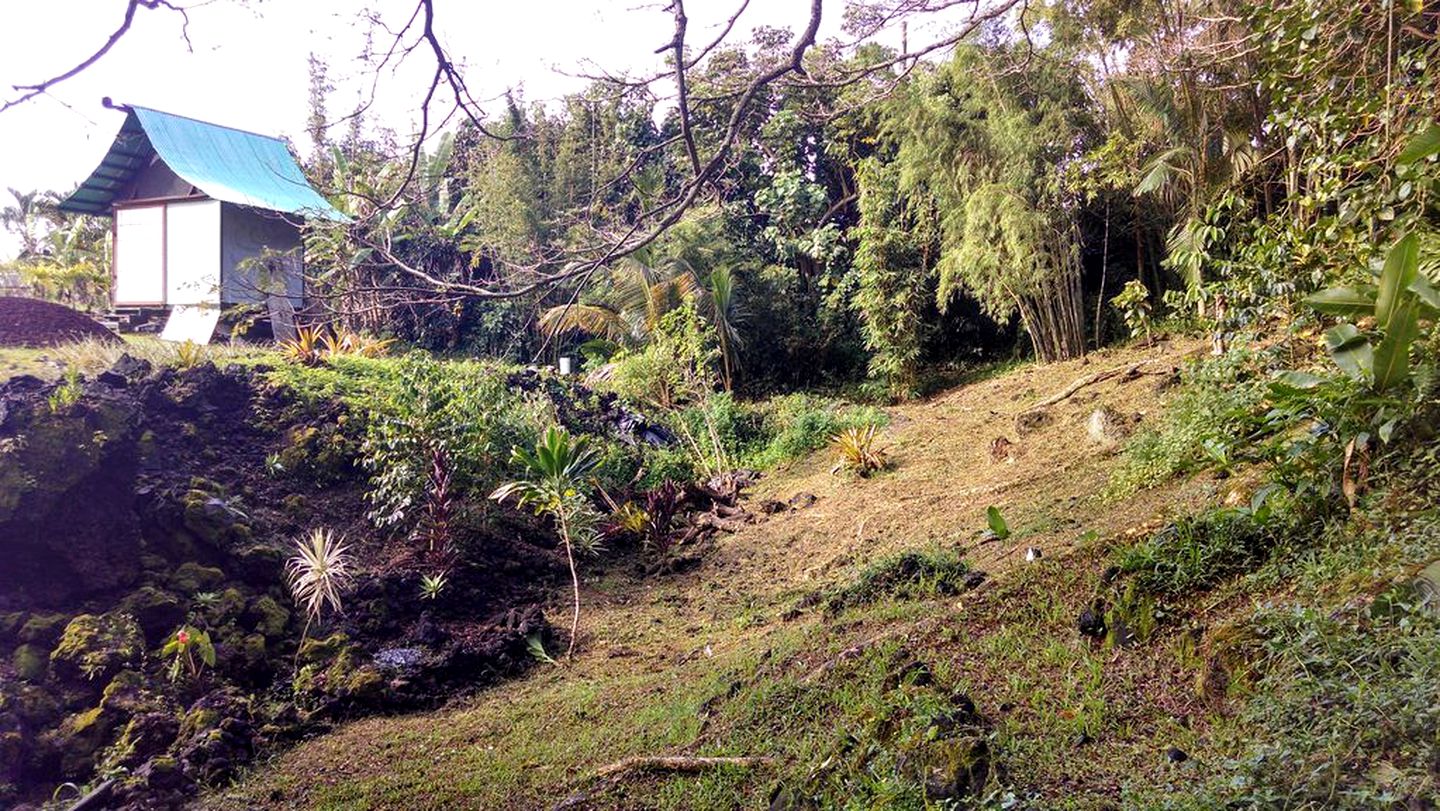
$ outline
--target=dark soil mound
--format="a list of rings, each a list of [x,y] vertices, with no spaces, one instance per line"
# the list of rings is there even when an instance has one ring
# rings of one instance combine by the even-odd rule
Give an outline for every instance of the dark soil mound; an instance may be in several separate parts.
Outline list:
[[[114,334],[92,318],[80,312],[59,304],[29,298],[0,296],[0,346],[43,347],[85,338],[95,338],[105,340],[120,340]]]

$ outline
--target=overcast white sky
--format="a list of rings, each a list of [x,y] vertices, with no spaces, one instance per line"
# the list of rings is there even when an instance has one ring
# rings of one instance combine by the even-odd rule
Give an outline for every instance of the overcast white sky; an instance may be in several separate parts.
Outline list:
[[[391,25],[400,26],[414,7],[414,0],[209,0],[190,10],[188,49],[180,15],[163,9],[139,11],[128,35],[95,66],[44,95],[0,115],[0,188],[68,190],[88,175],[106,151],[124,116],[101,106],[102,96],[273,135],[288,136],[300,148],[306,148],[308,55],[313,51],[328,62],[336,89],[329,110],[332,117],[349,110],[374,77],[359,60],[370,27],[363,14],[371,8]],[[668,41],[674,28],[663,0],[436,0],[439,32],[478,99],[492,97],[519,86],[528,100],[553,99],[583,87],[584,81],[564,74],[582,70],[587,60],[611,70],[654,71],[664,63],[653,51]],[[120,23],[126,0],[3,0],[0,4],[0,98],[13,98],[12,85],[39,81],[62,72],[93,52]],[[413,130],[416,107],[428,76],[428,54],[418,51],[398,73],[382,75],[372,121],[404,134]],[[740,43],[760,24],[799,29],[807,19],[808,0],[752,0],[731,38]],[[739,0],[687,0],[691,43],[703,43],[716,34]],[[839,35],[844,1],[827,0],[821,39]],[[14,251],[0,236],[0,257]],[[0,192],[0,206],[8,202],[8,193]]]
[[[84,178],[107,149],[123,115],[100,107],[103,96],[292,139],[303,148],[307,100],[307,56],[312,50],[329,62],[336,91],[329,112],[338,116],[373,77],[358,61],[369,25],[361,16],[371,7],[393,25],[403,24],[414,0],[214,0],[190,11],[190,53],[181,34],[182,17],[162,9],[138,12],[133,30],[97,65],[47,94],[0,116],[0,187],[66,189]],[[579,70],[585,58],[612,69],[660,66],[653,51],[668,40],[673,26],[661,3],[648,0],[531,0],[524,2],[437,0],[437,18],[445,44],[466,67],[466,76],[478,98],[493,96],[520,85],[529,99],[548,99],[579,89],[585,82],[562,74]],[[10,85],[43,79],[68,68],[99,45],[121,20],[125,0],[6,1],[0,11],[0,81],[8,98]],[[429,55],[418,51],[398,74],[382,76],[376,120],[403,133],[412,127]],[[738,28],[744,39],[757,24],[799,26],[805,21],[808,0],[754,0]],[[736,0],[691,0],[687,4],[692,42],[708,37],[733,9]],[[837,34],[841,3],[836,0],[827,30]]]

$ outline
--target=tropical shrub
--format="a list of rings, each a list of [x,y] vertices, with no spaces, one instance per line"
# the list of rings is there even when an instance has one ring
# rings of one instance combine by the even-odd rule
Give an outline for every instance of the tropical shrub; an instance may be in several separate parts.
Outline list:
[[[589,477],[598,459],[585,437],[573,437],[559,426],[550,426],[536,443],[532,452],[517,446],[512,449],[513,464],[525,477],[501,485],[489,497],[501,503],[513,497],[519,506],[531,508],[536,514],[548,516],[556,522],[572,580],[573,604],[571,632],[566,655],[571,658],[576,644],[581,608],[578,573],[575,561],[575,551],[598,551],[599,538],[595,528],[599,518],[586,494]]]
[[[170,659],[169,674],[171,681],[177,681],[183,676],[192,682],[198,680],[206,667],[213,668],[216,663],[216,651],[208,633],[189,625],[185,625],[176,630],[161,649],[161,657]]]
[[[694,306],[688,303],[659,316],[648,342],[643,348],[620,351],[614,358],[614,368],[607,383],[608,387],[630,401],[666,409],[702,398],[715,389],[718,355],[712,331],[705,329]]]
[[[403,359],[397,368],[397,375],[371,394],[369,423],[361,449],[362,466],[370,473],[370,488],[365,497],[372,507],[367,516],[378,526],[405,530],[429,552],[448,552],[460,502],[468,495],[487,493],[504,474],[507,449],[534,436],[538,419],[537,408],[509,389],[498,371],[470,368],[453,368],[417,352]]]

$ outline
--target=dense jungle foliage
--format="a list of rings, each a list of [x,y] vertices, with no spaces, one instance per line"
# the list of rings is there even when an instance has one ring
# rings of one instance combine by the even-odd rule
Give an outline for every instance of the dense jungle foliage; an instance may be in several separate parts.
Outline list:
[[[343,136],[328,129],[326,65],[312,59],[310,179],[353,219],[305,224],[313,328],[274,349],[79,345],[55,349],[67,376],[13,394],[27,420],[43,428],[85,414],[96,376],[128,351],[169,369],[149,382],[186,421],[190,387],[248,387],[260,480],[181,487],[188,510],[230,512],[232,490],[259,502],[287,490],[351,511],[348,537],[306,519],[303,499],[266,520],[286,529],[287,568],[222,615],[190,595],[158,646],[179,707],[213,685],[264,684],[281,708],[255,720],[286,742],[337,719],[424,703],[361,703],[345,686],[385,671],[373,656],[505,630],[504,673],[610,648],[479,711],[394,738],[356,726],[240,786],[236,806],[392,801],[385,791],[431,791],[437,802],[498,804],[507,796],[574,788],[576,768],[664,750],[732,759],[648,775],[636,795],[606,766],[572,795],[582,807],[827,807],[1431,808],[1438,783],[1437,641],[1440,382],[1440,9],[1426,0],[1035,0],[995,19],[951,50],[903,60],[885,46],[820,43],[805,53],[805,80],[763,84],[761,102],[739,110],[740,139],[694,204],[652,243],[562,284],[526,287],[605,234],[624,233],[683,182],[691,138],[709,155],[744,86],[789,56],[793,32],[761,28],[747,45],[720,44],[690,71],[691,122],[638,87],[604,80],[555,104],[510,95],[494,120],[462,124],[411,154],[400,137],[353,116]],[[16,194],[4,222],[27,239],[10,272],[32,292],[88,308],[103,302],[105,235],[92,221],[59,219],[43,195]],[[830,445],[828,484],[872,494],[818,509],[812,536],[794,526],[692,578],[717,534],[802,514],[817,498],[806,491],[743,505],[740,490],[795,464]],[[296,789],[311,761],[375,739],[385,764],[417,746],[403,768],[357,766],[372,782]],[[139,763],[98,739],[82,761],[40,771],[80,782]],[[235,677],[234,650],[256,634],[284,659]],[[32,682],[59,677],[38,652],[71,636],[63,616],[30,647]],[[285,598],[297,609],[266,637],[245,602]],[[496,551],[500,539],[543,538],[543,551],[519,564]],[[949,427],[983,414],[974,437],[903,432],[928,419]],[[1015,552],[1003,579],[975,563],[994,543]],[[1132,385],[1104,403],[1067,397],[1098,382]],[[563,585],[566,623],[533,618]],[[0,459],[33,460],[35,448],[0,437]],[[1098,349],[1125,355],[1119,369],[1081,368]],[[1026,481],[988,481],[1010,465],[1040,465]],[[520,293],[499,299],[464,292],[499,280]],[[1069,535],[1063,562],[1028,543]],[[893,4],[854,3],[855,25]],[[1041,374],[1000,387],[1030,358]],[[505,578],[546,587],[513,599]],[[180,591],[166,559],[149,575]],[[445,778],[452,767],[487,777],[461,785]],[[48,741],[76,726],[53,713]],[[1067,391],[1045,368],[1082,375]],[[731,649],[699,640],[719,625]],[[1065,495],[1023,493],[1039,480]]]

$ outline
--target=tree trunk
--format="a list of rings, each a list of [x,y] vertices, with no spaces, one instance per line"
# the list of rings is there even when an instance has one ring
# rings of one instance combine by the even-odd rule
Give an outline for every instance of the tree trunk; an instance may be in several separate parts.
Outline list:
[[[1099,348],[1102,340],[1101,331],[1101,318],[1105,297],[1106,276],[1108,268],[1108,257],[1110,222],[1110,203],[1107,198],[1105,210],[1102,245],[1102,268],[1094,324],[1094,334],[1095,348]]]
[[[580,613],[580,595],[578,578],[568,526],[568,521],[561,520],[561,534],[572,582],[573,596],[573,608],[571,633],[566,654],[567,660],[572,658],[576,643]]]

